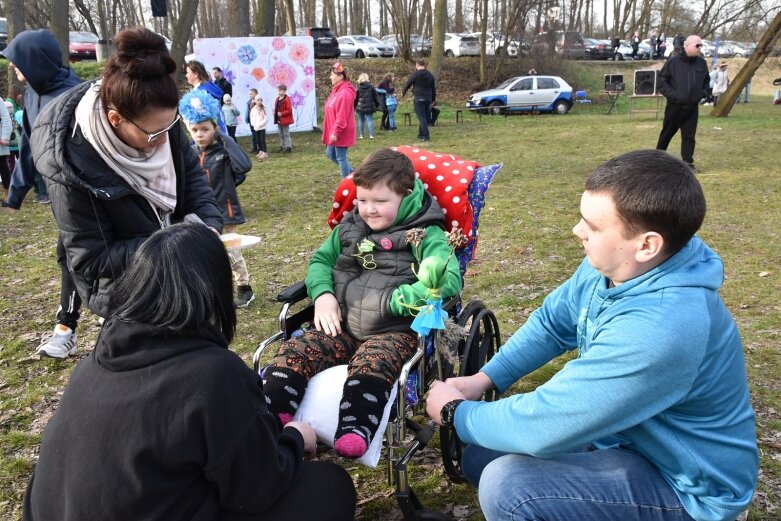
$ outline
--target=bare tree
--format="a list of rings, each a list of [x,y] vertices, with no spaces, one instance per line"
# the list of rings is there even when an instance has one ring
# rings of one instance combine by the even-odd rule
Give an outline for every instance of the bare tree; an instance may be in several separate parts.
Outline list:
[[[295,14],[293,0],[284,0],[285,13],[285,17],[287,26],[287,30],[291,35],[295,35],[296,31]]]
[[[429,63],[429,70],[438,81],[444,56],[444,39],[447,15],[447,0],[435,0],[433,17],[432,38],[432,48]]]
[[[199,0],[181,0],[181,4],[182,8],[180,16],[173,28],[171,55],[175,62],[179,65],[177,75],[180,82],[184,79],[184,57],[187,53],[188,43],[190,39],[194,20],[199,6]]]
[[[764,33],[753,54],[739,72],[724,94],[719,97],[719,103],[715,105],[711,113],[712,116],[721,117],[727,117],[740,93],[759,67],[771,52],[774,44],[781,36],[781,10],[779,10],[774,19],[770,24]]]
[[[276,12],[274,0],[258,0],[255,22],[255,33],[261,36],[271,36],[275,34],[275,16]]]
[[[227,4],[229,23],[228,36],[248,36],[250,32],[249,0],[228,0]]]

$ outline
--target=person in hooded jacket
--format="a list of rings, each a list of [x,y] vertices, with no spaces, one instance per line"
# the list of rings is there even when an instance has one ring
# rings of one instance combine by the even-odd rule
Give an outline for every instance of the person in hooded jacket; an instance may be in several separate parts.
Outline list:
[[[347,157],[348,148],[356,143],[355,117],[354,116],[355,108],[356,88],[350,83],[348,70],[339,61],[331,65],[330,80],[332,84],[332,90],[325,102],[324,109],[322,142],[326,145],[326,156],[339,166],[341,176],[346,178],[352,171],[352,167]]]
[[[666,150],[673,136],[680,130],[681,134],[681,159],[696,171],[694,164],[695,137],[697,128],[699,101],[707,96],[710,80],[708,65],[700,55],[702,41],[699,36],[693,35],[685,39],[681,53],[676,53],[667,60],[658,75],[658,90],[667,100],[662,128],[656,148],[660,150]]]
[[[52,208],[64,249],[66,263],[82,299],[97,316],[107,317],[109,300],[115,281],[122,273],[139,247],[152,233],[192,214],[218,232],[223,228],[222,216],[196,154],[191,148],[178,114],[179,90],[172,76],[176,67],[161,36],[145,28],[129,28],[118,33],[115,39],[117,51],[108,61],[102,79],[78,86],[45,107],[38,117],[32,132],[31,142],[36,166],[46,180],[53,203]]]
[[[196,521],[296,521],[301,520],[352,521],[355,509],[355,490],[349,474],[335,463],[304,461],[304,455],[315,452],[316,436],[309,424],[292,422],[282,429],[267,408],[260,377],[228,348],[236,329],[229,258],[219,238],[204,225],[183,222],[156,232],[139,248],[111,298],[111,310],[92,352],[74,369],[56,411],[44,431],[39,458],[24,498],[25,521],[141,520]]]
[[[373,113],[377,111],[380,105],[377,92],[374,87],[369,81],[369,77],[367,73],[361,73],[358,78],[358,84],[355,102],[355,111],[358,116],[358,135],[359,139],[364,139],[364,131],[368,129],[369,138],[374,140],[374,130]]]
[[[4,52],[20,81],[27,81],[23,97],[24,107],[20,129],[19,156],[12,173],[8,197],[3,205],[17,211],[31,187],[39,185],[36,179],[41,179],[38,190],[39,196],[49,201],[48,192],[39,172],[34,164],[30,138],[33,127],[41,110],[62,93],[80,83],[80,79],[72,69],[62,64],[62,53],[58,43],[51,32],[41,29],[22,32],[14,38]],[[65,261],[65,254],[62,242],[58,240],[56,253],[61,272],[60,301],[53,333],[43,339],[37,350],[39,355],[63,359],[76,352],[77,346],[76,330],[80,316],[81,301]]]

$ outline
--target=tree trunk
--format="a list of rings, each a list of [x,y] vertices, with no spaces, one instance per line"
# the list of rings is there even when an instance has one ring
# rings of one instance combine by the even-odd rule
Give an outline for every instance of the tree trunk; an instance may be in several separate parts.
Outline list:
[[[177,74],[177,79],[180,83],[184,81],[184,57],[187,53],[188,42],[190,38],[194,20],[198,9],[199,0],[182,0],[181,7],[180,16],[173,30],[171,56],[178,65]]]
[[[486,44],[488,13],[488,0],[481,0],[480,5],[481,24],[480,31],[481,32],[480,43],[479,72],[479,79],[481,84],[485,84],[487,74],[486,65]]]
[[[295,35],[296,31],[295,14],[293,0],[284,0],[286,20],[287,26],[287,30],[291,35]]]
[[[258,0],[258,3],[256,16],[255,33],[261,36],[273,36],[275,32],[275,0]]]
[[[773,49],[774,42],[778,40],[781,35],[781,11],[779,11],[761,38],[754,53],[741,69],[724,94],[719,97],[718,103],[711,112],[711,116],[724,117],[728,116],[736,100],[748,81],[752,78],[755,72],[764,61]]]
[[[18,34],[24,30],[25,24],[24,0],[7,0],[5,3],[6,13],[8,20],[8,32],[7,36],[9,42]],[[16,74],[12,71],[11,67],[7,67],[7,85],[15,84],[21,87],[21,83],[17,78]]]
[[[432,38],[432,48],[429,63],[429,70],[438,81],[443,60],[444,48],[444,39],[446,22],[448,13],[447,4],[447,0],[435,0],[433,17]]]
[[[52,16],[50,22],[51,31],[57,40],[59,44],[62,54],[62,64],[69,64],[69,37],[68,16]],[[51,0],[51,8],[53,13],[68,13],[68,0]]]

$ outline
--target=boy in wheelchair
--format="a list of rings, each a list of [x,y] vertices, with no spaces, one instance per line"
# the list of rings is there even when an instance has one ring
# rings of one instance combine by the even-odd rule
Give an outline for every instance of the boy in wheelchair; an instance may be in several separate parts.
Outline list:
[[[264,374],[263,384],[270,410],[276,414],[283,425],[292,420],[312,376],[335,365],[348,363],[348,376],[343,389],[334,447],[340,455],[350,458],[360,458],[366,451],[377,428],[391,389],[400,374],[402,365],[416,350],[416,337],[410,328],[413,318],[410,306],[426,301],[428,289],[417,281],[413,266],[428,257],[438,257],[447,263],[445,280],[439,295],[445,300],[460,293],[462,283],[459,267],[444,233],[445,221],[442,210],[415,176],[413,164],[404,154],[388,149],[380,149],[368,156],[356,170],[353,180],[357,188],[357,208],[345,216],[314,255],[307,270],[306,283],[308,294],[314,304],[314,329],[284,342]],[[425,230],[425,236],[417,247],[407,240],[407,231],[419,228]]]

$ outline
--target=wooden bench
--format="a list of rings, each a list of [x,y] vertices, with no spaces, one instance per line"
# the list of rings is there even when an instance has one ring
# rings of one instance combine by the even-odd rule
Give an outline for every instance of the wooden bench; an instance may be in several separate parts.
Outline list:
[[[630,121],[632,118],[633,114],[646,113],[654,113],[656,119],[658,119],[659,112],[663,110],[661,104],[661,100],[665,98],[661,95],[633,95],[629,97],[629,109]],[[635,108],[635,102],[643,99],[651,99],[656,101],[655,108]]]
[[[411,118],[412,114],[411,112],[405,112],[401,115],[403,115],[403,121],[405,126],[411,126],[412,122]],[[456,123],[463,123],[464,119],[463,114],[463,109],[457,109],[453,112],[455,112],[455,117]],[[441,117],[441,112],[440,115]]]

